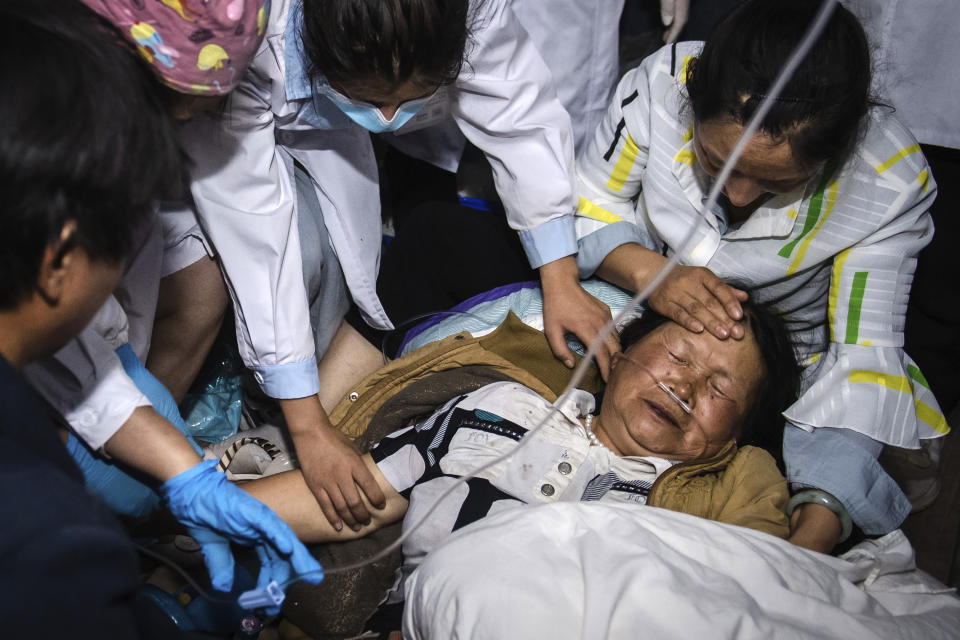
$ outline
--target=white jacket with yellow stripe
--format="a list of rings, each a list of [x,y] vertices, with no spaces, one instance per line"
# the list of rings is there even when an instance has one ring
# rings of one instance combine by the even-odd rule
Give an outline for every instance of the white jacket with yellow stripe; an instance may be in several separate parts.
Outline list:
[[[944,435],[949,428],[920,370],[902,349],[907,302],[918,253],[931,239],[934,227],[928,210],[937,188],[915,138],[884,109],[872,110],[863,140],[839,172],[819,175],[795,191],[770,198],[739,227],[729,227],[722,210],[700,212],[713,181],[698,164],[692,138],[692,113],[686,103],[685,77],[689,62],[699,51],[703,43],[682,43],[662,49],[624,76],[595,138],[578,161],[579,204],[577,222],[581,276],[588,276],[614,247],[633,241],[668,255],[679,250],[682,264],[706,266],[721,277],[753,288],[755,297],[781,310],[808,365],[805,392],[784,414],[791,423],[808,430],[819,427],[846,427],[885,443],[908,448],[919,448],[919,440]],[[687,246],[681,246],[691,226],[700,223]]]

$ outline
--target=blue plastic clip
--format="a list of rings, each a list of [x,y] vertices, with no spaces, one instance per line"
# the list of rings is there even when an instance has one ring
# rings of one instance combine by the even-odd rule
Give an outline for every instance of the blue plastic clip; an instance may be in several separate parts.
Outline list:
[[[280,606],[285,598],[284,592],[276,581],[271,581],[265,588],[259,589],[252,589],[244,592],[239,596],[238,601],[239,606],[245,610],[251,610],[263,607],[267,607]]]

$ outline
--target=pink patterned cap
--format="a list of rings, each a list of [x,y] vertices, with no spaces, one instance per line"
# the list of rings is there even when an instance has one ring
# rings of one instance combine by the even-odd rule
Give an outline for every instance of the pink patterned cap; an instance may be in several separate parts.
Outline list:
[[[117,27],[151,65],[164,84],[179,92],[194,95],[224,95],[238,84],[262,41],[269,12],[270,0],[82,0],[85,4]]]

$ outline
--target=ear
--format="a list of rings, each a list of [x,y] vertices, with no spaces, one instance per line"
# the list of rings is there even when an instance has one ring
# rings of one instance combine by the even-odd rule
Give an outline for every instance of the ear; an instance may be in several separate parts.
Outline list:
[[[610,361],[610,372],[612,373],[618,364],[624,357],[622,352],[617,352],[613,354],[613,355]]]
[[[57,240],[47,245],[44,251],[39,271],[37,283],[37,291],[41,298],[51,306],[55,306],[61,300],[68,275],[73,266],[75,254],[74,238],[76,231],[76,222],[71,220],[65,223]]]

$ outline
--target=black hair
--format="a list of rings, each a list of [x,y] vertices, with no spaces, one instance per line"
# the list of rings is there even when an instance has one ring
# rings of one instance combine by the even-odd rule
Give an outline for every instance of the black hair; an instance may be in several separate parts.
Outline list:
[[[862,135],[864,119],[870,107],[876,104],[870,97],[871,61],[867,40],[862,27],[852,13],[838,4],[808,55],[803,60],[763,121],[760,130],[775,139],[786,138],[798,163],[811,170],[831,160],[838,166],[855,147]],[[745,0],[714,27],[697,59],[691,63],[686,85],[694,117],[697,122],[728,119],[742,126],[750,119],[820,8],[821,0]]]
[[[180,193],[183,185],[183,164],[173,127],[164,111],[147,67],[122,41],[114,28],[75,0],[4,0],[0,5],[0,75],[4,83],[0,101],[0,308],[14,308],[33,291],[45,248],[57,241],[64,226],[71,221],[77,226],[71,245],[81,248],[91,259],[116,262],[129,255],[134,233],[147,220],[157,199]]]
[[[743,419],[738,444],[758,446],[771,453],[782,470],[782,446],[784,419],[780,414],[798,399],[801,386],[801,371],[790,335],[781,315],[767,305],[750,300],[741,303],[745,318],[763,359],[765,369],[754,402]],[[641,316],[624,327],[620,335],[621,348],[625,350],[671,319],[647,308]]]
[[[453,83],[459,75],[463,64],[468,37],[468,0],[303,0],[303,20],[301,36],[312,75],[323,74],[330,83],[340,86],[361,83],[387,84],[393,89],[411,80],[422,84],[437,86]]]

